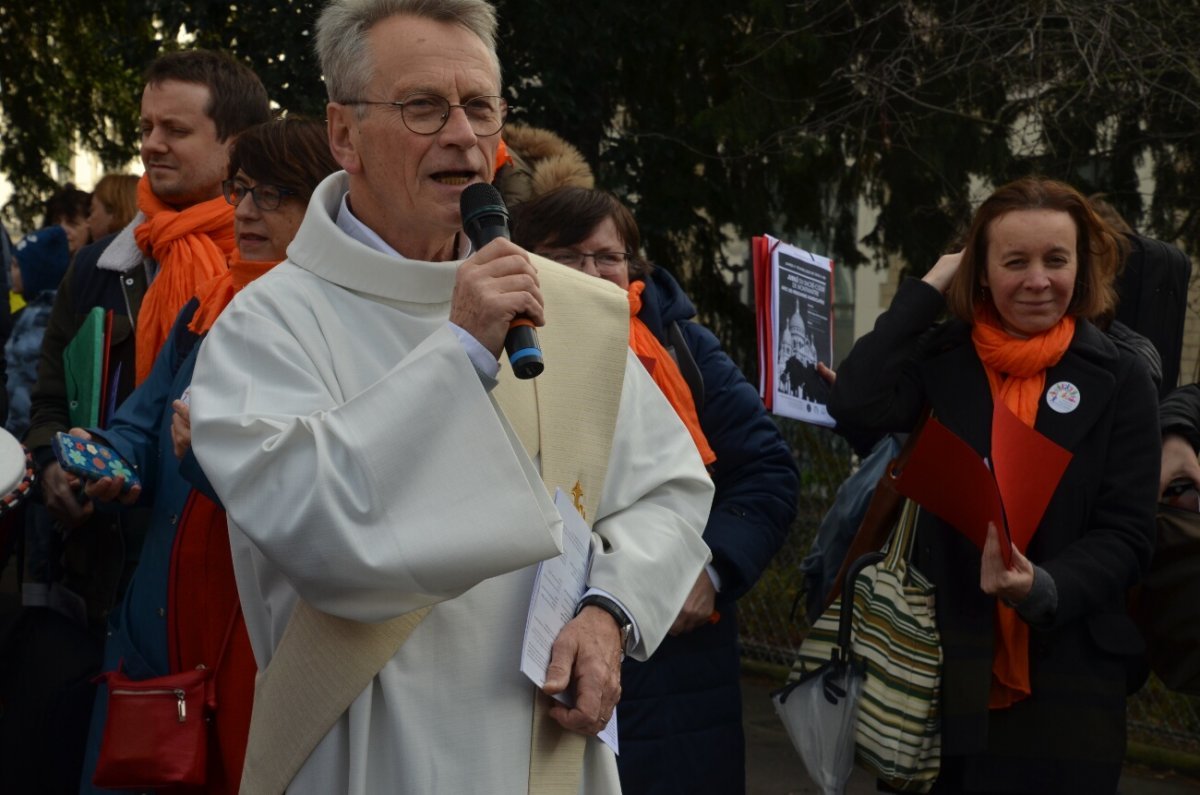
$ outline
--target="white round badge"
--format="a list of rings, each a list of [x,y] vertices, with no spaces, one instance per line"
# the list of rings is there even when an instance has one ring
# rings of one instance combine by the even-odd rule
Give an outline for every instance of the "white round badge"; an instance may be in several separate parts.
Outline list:
[[[1067,414],[1072,412],[1079,406],[1080,398],[1080,392],[1074,384],[1064,381],[1060,381],[1049,388],[1046,394],[1046,401],[1050,408],[1059,413]]]

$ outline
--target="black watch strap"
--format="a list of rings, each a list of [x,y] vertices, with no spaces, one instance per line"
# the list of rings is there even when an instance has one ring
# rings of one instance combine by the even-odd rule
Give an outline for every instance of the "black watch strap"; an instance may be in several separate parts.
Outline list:
[[[579,601],[576,611],[576,616],[585,606],[594,606],[603,610],[611,615],[619,628],[621,636],[622,652],[627,653],[631,644],[633,632],[633,624],[630,618],[616,601],[600,594],[590,594],[585,596]]]

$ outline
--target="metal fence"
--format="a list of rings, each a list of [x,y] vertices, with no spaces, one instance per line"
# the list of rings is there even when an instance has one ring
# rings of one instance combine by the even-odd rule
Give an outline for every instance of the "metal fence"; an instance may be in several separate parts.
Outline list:
[[[800,563],[807,554],[818,525],[831,503],[837,488],[850,472],[854,462],[851,448],[838,436],[827,429],[776,418],[798,457],[801,473],[801,485],[798,514],[789,538],[754,588],[739,603],[739,619],[744,658],[790,667],[806,628],[804,616]],[[1150,682],[1128,701],[1130,739],[1163,750],[1200,756],[1200,700],[1169,692],[1153,676]]]

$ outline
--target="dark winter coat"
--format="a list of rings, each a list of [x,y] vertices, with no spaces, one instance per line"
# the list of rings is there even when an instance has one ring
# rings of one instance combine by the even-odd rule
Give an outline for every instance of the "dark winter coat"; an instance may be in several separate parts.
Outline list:
[[[36,380],[43,335],[51,313],[55,294],[55,290],[45,290],[32,297],[13,317],[13,329],[4,348],[4,357],[7,363],[7,389],[9,410],[5,428],[20,441],[30,426],[30,413],[31,391]]]
[[[32,393],[31,422],[27,443],[40,467],[51,461],[50,442],[55,433],[69,429],[69,414],[62,352],[78,332],[91,309],[98,306],[113,311],[108,373],[111,380],[119,371],[115,381],[117,404],[124,400],[134,387],[135,370],[134,363],[135,347],[134,322],[147,286],[145,268],[137,267],[127,273],[97,269],[99,257],[116,236],[109,236],[80,250],[60,285],[44,336],[36,386]]]
[[[639,317],[668,349],[671,323],[676,323],[688,351],[676,351],[676,359],[694,358],[703,382],[703,400],[696,396],[700,425],[718,458],[711,468],[716,489],[711,514],[703,535],[722,583],[716,606],[721,620],[680,636],[668,636],[647,663],[626,660],[622,672],[622,696],[618,712],[621,751],[618,761],[624,795],[651,793],[715,793],[734,795],[744,791],[745,776],[735,601],[750,589],[784,541],[796,511],[798,473],[789,448],[763,406],[757,392],[705,327],[691,321],[696,309],[667,271],[655,268],[648,277]]]
[[[1060,414],[1041,401],[1034,428],[1073,454],[1026,555],[1052,577],[1057,590],[1057,610],[1048,625],[1031,627],[1030,649],[1031,697],[1005,710],[988,710],[993,646],[994,599],[979,590],[980,552],[966,537],[922,511],[913,562],[936,585],[936,612],[944,652],[942,751],[959,780],[938,782],[946,791],[1061,792],[1115,792],[1125,748],[1126,671],[1145,647],[1125,608],[1126,591],[1142,578],[1152,554],[1160,449],[1155,390],[1140,358],[1122,349],[1086,321],[1079,320],[1069,350],[1046,374],[1047,387],[1065,381],[1079,389],[1077,410]],[[910,429],[927,401],[940,421],[984,456],[989,454],[993,404],[986,376],[964,323],[952,320],[925,335],[944,307],[942,295],[923,281],[907,280],[871,333],[861,338],[840,368],[829,406],[834,418],[885,431]]]
[[[116,235],[111,235],[81,249],[61,282],[43,337],[36,383],[31,393],[31,424],[25,440],[39,470],[54,459],[50,444],[53,435],[71,428],[62,353],[78,332],[91,309],[98,306],[113,311],[108,361],[108,375],[117,406],[133,391],[135,376],[135,344],[134,322],[147,286],[145,268],[139,265],[126,273],[98,269],[97,262]],[[108,614],[115,605],[136,563],[149,512],[137,508],[120,512],[99,512],[65,538],[65,584],[84,598],[91,628],[102,635]]]
[[[1160,422],[1162,434],[1174,433],[1185,437],[1194,449],[1200,450],[1200,384],[1193,383],[1178,388],[1172,391],[1160,404]]]
[[[1186,254],[1174,245],[1135,234],[1129,234],[1130,251],[1122,271],[1117,277],[1116,288],[1120,299],[1114,318],[1149,339],[1158,351],[1162,361],[1161,398],[1177,385],[1181,360],[1184,322],[1187,309],[1187,295],[1192,265]]]

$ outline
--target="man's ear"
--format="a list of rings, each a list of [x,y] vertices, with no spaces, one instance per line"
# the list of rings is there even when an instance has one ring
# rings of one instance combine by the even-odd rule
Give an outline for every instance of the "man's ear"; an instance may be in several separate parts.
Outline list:
[[[356,112],[354,107],[333,102],[329,102],[326,109],[329,142],[331,152],[334,158],[344,170],[351,174],[362,173],[362,164],[357,145],[358,134]]]

